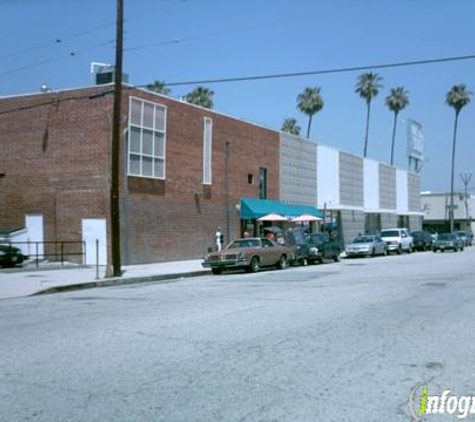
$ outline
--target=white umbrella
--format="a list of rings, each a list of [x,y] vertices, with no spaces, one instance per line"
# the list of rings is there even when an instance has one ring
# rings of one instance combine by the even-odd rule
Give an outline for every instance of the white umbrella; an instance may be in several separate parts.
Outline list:
[[[311,222],[322,221],[323,219],[319,217],[314,216],[309,214],[304,214],[300,216],[292,219],[291,221],[294,222]]]
[[[287,218],[275,213],[271,213],[257,219],[257,221],[269,221],[273,222],[280,221],[288,221],[288,219]]]

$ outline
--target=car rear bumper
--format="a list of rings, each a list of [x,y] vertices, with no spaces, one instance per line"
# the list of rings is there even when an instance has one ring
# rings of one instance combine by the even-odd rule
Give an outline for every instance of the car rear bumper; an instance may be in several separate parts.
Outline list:
[[[367,250],[363,251],[350,251],[346,250],[346,255],[351,257],[352,256],[365,256],[370,254],[370,251]]]

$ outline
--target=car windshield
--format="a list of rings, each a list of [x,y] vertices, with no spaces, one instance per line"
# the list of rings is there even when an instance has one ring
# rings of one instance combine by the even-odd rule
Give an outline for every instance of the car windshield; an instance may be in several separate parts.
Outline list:
[[[454,235],[446,233],[447,234],[440,234],[438,237],[439,240],[452,240],[454,237]]]
[[[352,243],[370,243],[374,241],[374,237],[370,236],[362,236],[354,239]]]
[[[298,231],[297,230],[293,232],[293,236],[294,238],[295,244],[300,245],[302,245],[306,243],[306,240],[304,232]]]
[[[228,245],[226,249],[244,248],[255,247],[259,247],[260,243],[259,239],[240,239],[242,240],[237,240]]]
[[[309,242],[312,243],[321,243],[329,240],[328,235],[319,233],[320,234],[314,234],[310,236]]]
[[[461,231],[457,232],[455,232],[455,235],[459,237],[465,237],[467,236],[465,232]]]
[[[382,231],[380,237],[399,237],[400,235],[399,231],[395,230],[384,230],[386,231]]]

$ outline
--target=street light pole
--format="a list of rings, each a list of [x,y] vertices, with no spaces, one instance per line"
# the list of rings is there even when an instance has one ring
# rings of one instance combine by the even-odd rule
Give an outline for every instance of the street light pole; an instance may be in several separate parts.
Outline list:
[[[470,182],[472,176],[472,172],[465,172],[464,174],[460,173],[460,178],[461,178],[464,185],[464,198],[465,210],[466,228],[465,228],[467,231],[470,225],[469,223],[468,206],[468,186]]]
[[[120,167],[121,123],[122,73],[123,32],[123,0],[117,0],[117,22],[116,51],[114,89],[113,120],[112,125],[111,180],[110,213],[111,211],[111,241],[113,277],[120,277],[122,273],[121,269],[120,226],[120,202],[119,198],[120,190]]]

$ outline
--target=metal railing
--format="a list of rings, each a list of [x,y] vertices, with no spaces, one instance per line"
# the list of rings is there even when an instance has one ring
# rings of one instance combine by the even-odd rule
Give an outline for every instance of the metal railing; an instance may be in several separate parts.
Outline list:
[[[34,258],[37,268],[39,265],[40,260],[50,260],[60,262],[62,267],[70,257],[79,257],[73,261],[81,264],[85,264],[86,248],[86,241],[19,241],[1,241],[0,244],[15,246],[22,250],[30,258]],[[26,245],[27,248],[21,247]]]

